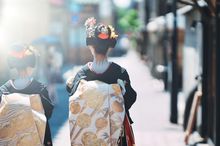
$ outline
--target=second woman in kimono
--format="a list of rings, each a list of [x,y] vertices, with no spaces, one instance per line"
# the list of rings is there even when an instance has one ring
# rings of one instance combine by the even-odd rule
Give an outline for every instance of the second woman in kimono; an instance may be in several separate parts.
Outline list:
[[[40,97],[40,99],[44,113],[46,117],[46,123],[45,132],[44,130],[41,132],[46,134],[41,136],[44,138],[41,141],[42,145],[48,146],[52,146],[52,142],[50,129],[49,125],[48,120],[51,116],[53,108],[53,106],[50,100],[46,86],[32,77],[36,64],[36,50],[31,46],[29,46],[21,44],[16,44],[11,47],[9,52],[8,59],[8,64],[10,69],[12,69],[16,70],[18,75],[14,78],[9,80],[5,84],[0,87],[0,102],[3,102],[2,96],[9,96],[14,93],[18,93],[15,97],[18,103],[20,102],[19,99],[20,96],[23,100],[23,95],[29,95],[38,94]],[[15,140],[15,146],[16,144],[17,146],[19,142],[22,146],[25,145],[34,145],[34,139],[32,136],[30,140],[25,140],[25,137],[21,135],[24,135],[29,132],[23,130],[21,131],[14,129],[13,130],[18,134],[14,134],[16,135],[13,140]],[[0,113],[0,118],[1,121],[5,118],[10,121],[11,120],[4,116],[4,113]],[[3,145],[9,142],[3,140],[1,136],[0,145],[3,143]],[[24,124],[28,121],[27,120],[23,120],[23,121],[25,123],[20,123],[20,125],[28,126]],[[15,113],[14,112],[15,119],[17,114],[19,113]],[[4,125],[6,123],[0,123],[0,125]],[[5,105],[8,103],[4,101]],[[13,121],[9,122],[13,124]],[[23,137],[23,140],[19,138]],[[25,110],[26,109],[22,109],[20,110]],[[0,130],[4,130],[5,129],[0,129]],[[19,134],[20,132],[20,136],[18,136]],[[17,107],[20,109],[19,106]],[[12,108],[11,111],[13,111]],[[2,116],[3,119],[1,119]],[[36,100],[35,98],[34,101]],[[16,128],[18,127],[13,127]],[[16,112],[16,108],[15,111]]]

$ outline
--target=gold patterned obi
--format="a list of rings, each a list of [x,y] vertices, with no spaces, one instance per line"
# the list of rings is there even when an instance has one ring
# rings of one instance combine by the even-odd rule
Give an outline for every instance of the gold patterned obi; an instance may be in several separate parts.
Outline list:
[[[103,82],[99,81],[89,81],[81,80],[77,89],[75,93],[70,97],[69,102],[69,116],[70,130],[71,146],[116,146],[120,135],[121,135],[122,127],[125,115],[124,100],[122,95],[120,86],[117,84],[107,84]]]
[[[44,137],[45,133],[46,125],[46,118],[42,104],[40,96],[37,94],[30,95],[17,93],[12,93],[14,94],[4,95],[2,96],[2,100],[0,104],[0,146],[43,146]]]

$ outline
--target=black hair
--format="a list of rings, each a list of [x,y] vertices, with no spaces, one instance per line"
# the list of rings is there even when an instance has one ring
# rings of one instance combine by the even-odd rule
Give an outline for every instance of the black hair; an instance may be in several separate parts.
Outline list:
[[[11,51],[9,51],[7,59],[9,67],[12,69],[14,68],[18,70],[22,70],[28,68],[26,67],[30,67],[34,68],[36,63],[36,58],[35,53],[31,48],[30,50],[30,46],[18,45],[11,47],[10,50]]]
[[[109,39],[105,40],[98,38],[86,38],[86,44],[88,45],[92,45],[95,49],[96,53],[105,55],[107,52],[109,48],[114,48],[116,44],[116,39]]]
[[[87,45],[92,45],[94,48],[96,53],[106,55],[107,52],[109,48],[114,48],[117,42],[116,38],[110,38],[111,34],[112,33],[110,28],[108,27],[110,26],[106,26],[102,24],[98,24],[95,29],[95,36],[93,37],[87,37],[86,40],[86,45],[89,46]],[[103,39],[98,36],[103,32],[101,32],[102,27],[107,27],[108,34],[108,38]]]

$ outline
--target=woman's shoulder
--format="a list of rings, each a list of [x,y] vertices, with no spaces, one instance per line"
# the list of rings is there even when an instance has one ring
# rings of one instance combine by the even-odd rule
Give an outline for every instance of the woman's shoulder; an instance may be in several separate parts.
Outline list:
[[[80,67],[76,67],[76,69],[74,69],[72,74],[70,74],[72,75],[68,77],[66,81],[66,89],[69,93],[72,92],[72,88],[73,88],[75,84],[77,84],[78,81],[86,75],[89,70],[88,63]]]
[[[116,63],[112,62],[112,69],[115,74],[118,74],[119,78],[123,80],[127,80],[125,81],[130,82],[129,75],[126,69],[120,65]]]
[[[90,62],[87,63],[78,68],[77,74],[83,74],[89,71],[90,71],[89,66]]]
[[[1,94],[5,93],[10,92],[9,90],[11,86],[10,80],[9,80],[3,84],[0,88],[0,90]]]
[[[46,85],[43,83],[35,79],[33,79],[31,85],[30,83],[30,88],[35,89],[35,90],[40,92],[41,91],[46,89]]]
[[[118,72],[122,74],[126,72],[126,69],[120,65],[114,62],[112,62],[111,67],[112,70],[120,71]]]
[[[78,78],[82,79],[80,78],[86,78],[84,77],[89,76],[90,72],[91,74],[92,72],[89,66],[90,66],[92,62],[89,62],[84,65],[79,68],[81,69],[78,69],[78,70],[74,76],[76,79]]]
[[[85,64],[81,67],[81,71],[82,71],[86,72],[90,70],[89,65],[90,65],[93,63],[89,62]]]

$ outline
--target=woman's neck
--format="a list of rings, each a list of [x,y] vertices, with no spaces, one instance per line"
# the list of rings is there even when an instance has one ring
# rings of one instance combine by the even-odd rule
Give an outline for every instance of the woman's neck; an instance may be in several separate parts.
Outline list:
[[[14,88],[20,90],[25,88],[32,82],[33,78],[29,77],[24,77],[26,78],[18,78],[14,80],[13,79],[13,84]]]
[[[23,71],[20,70],[18,74],[18,77],[17,78],[13,80],[13,84],[16,89],[23,89],[29,85],[32,80],[33,79],[31,75],[29,75],[27,70],[21,70]]]
[[[97,54],[94,56],[94,60],[97,62],[102,62],[107,60],[107,56],[99,54]]]
[[[108,68],[111,63],[108,61],[106,56],[100,55],[96,55],[98,56],[95,56],[91,66],[91,70],[95,72],[96,73],[100,74],[105,72]]]
[[[28,78],[29,77],[28,72],[25,68],[24,70],[19,70],[18,73],[18,78]]]

